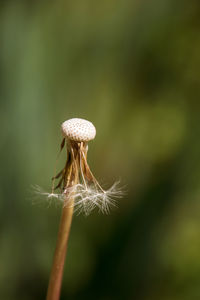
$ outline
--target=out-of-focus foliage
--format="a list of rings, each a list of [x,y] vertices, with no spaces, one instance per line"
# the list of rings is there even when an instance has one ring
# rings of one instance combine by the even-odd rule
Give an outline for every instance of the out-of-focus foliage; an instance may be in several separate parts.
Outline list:
[[[127,0],[77,1],[6,1],[0,3],[0,109],[1,131],[0,147],[1,155],[0,220],[1,224],[0,247],[0,300],[27,300],[44,299],[54,250],[61,208],[49,207],[42,198],[37,206],[32,204],[35,200],[30,184],[38,184],[49,190],[61,138],[60,127],[61,122],[72,117],[80,117],[88,119],[94,123],[97,129],[96,139],[89,146],[89,164],[97,177],[106,187],[121,176],[122,185],[126,185],[127,194],[118,204],[119,208],[107,216],[96,213],[87,218],[82,216],[74,217],[66,266],[61,299],[84,299],[191,300],[200,299],[200,129],[199,123],[200,101],[200,1],[170,0],[131,1]],[[65,158],[64,152],[59,160],[58,169],[63,165]]]

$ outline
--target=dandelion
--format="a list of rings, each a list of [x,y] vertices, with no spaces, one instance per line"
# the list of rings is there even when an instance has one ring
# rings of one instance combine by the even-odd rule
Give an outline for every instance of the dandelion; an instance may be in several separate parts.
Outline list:
[[[61,144],[61,150],[64,148],[65,142],[67,147],[67,160],[64,167],[57,175],[53,177],[52,189],[51,193],[43,192],[36,187],[36,192],[37,192],[47,197],[48,199],[55,198],[63,201],[65,206],[73,205],[78,213],[82,212],[86,215],[89,215],[95,208],[104,213],[109,213],[111,207],[116,205],[116,198],[121,197],[122,193],[120,189],[118,188],[119,182],[114,183],[110,189],[104,190],[100,185],[92,173],[88,164],[87,161],[88,141],[93,140],[96,134],[96,130],[93,124],[86,120],[74,118],[64,122],[61,127],[64,138]],[[59,179],[58,183],[55,188],[55,180]],[[54,193],[58,188],[61,193]],[[73,203],[69,202],[73,195]]]
[[[60,151],[63,149],[66,143],[67,155],[67,160],[64,167],[52,180],[52,189],[51,193],[47,193],[37,188],[37,192],[45,196],[49,200],[55,198],[63,203],[63,207],[56,248],[50,277],[47,295],[47,300],[59,300],[61,286],[68,239],[72,220],[73,211],[82,212],[86,215],[88,215],[96,208],[104,213],[109,213],[111,207],[116,205],[116,198],[121,197],[122,193],[118,187],[119,181],[113,184],[110,189],[106,190],[103,189],[91,171],[87,161],[88,143],[91,140],[95,138],[96,130],[93,124],[85,119],[74,118],[64,122],[61,127],[63,138],[60,149]],[[58,188],[61,193],[54,193]],[[59,180],[56,186],[55,185],[55,180]]]

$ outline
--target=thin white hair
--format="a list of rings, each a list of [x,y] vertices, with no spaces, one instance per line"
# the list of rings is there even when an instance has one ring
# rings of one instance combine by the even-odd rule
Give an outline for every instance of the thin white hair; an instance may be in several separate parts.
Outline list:
[[[62,202],[66,206],[71,206],[71,199],[74,199],[73,205],[74,207],[74,211],[78,213],[78,214],[82,213],[87,216],[96,208],[103,213],[109,214],[111,207],[117,207],[117,198],[121,198],[124,193],[119,186],[119,181],[117,181],[107,190],[100,189],[97,185],[93,183],[89,185],[85,185],[84,183],[79,183],[71,187],[65,189],[63,193],[49,193],[45,191],[39,186],[34,186],[34,190],[37,195],[42,195],[51,203],[54,198],[56,201]]]

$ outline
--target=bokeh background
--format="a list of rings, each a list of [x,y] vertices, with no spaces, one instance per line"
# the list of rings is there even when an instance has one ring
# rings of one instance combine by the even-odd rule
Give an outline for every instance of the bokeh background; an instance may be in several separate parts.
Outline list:
[[[61,139],[60,125],[64,120],[74,117],[86,118],[94,123],[97,129],[96,139],[89,146],[89,164],[100,182],[107,187],[120,178],[127,192],[110,215],[102,215],[97,212],[88,217],[74,216],[61,299],[92,299],[103,300],[126,299],[149,300],[200,300],[200,99],[200,3],[196,0],[148,0],[56,1],[7,0],[0,3],[0,112],[1,128],[0,151],[1,160],[0,217],[0,300],[44,300],[55,246],[61,208],[57,205],[49,205],[42,197],[36,200],[31,186],[37,184],[49,191]],[[58,162],[58,172],[66,159],[64,151]]]

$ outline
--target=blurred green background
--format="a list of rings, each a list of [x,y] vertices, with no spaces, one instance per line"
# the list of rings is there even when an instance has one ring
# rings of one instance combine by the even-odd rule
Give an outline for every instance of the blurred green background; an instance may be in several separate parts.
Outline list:
[[[94,123],[97,129],[96,139],[90,143],[88,156],[91,168],[100,182],[107,187],[120,178],[122,186],[126,185],[127,194],[118,203],[118,209],[114,209],[110,215],[102,215],[97,212],[88,217],[74,216],[61,299],[95,299],[100,300],[126,299],[149,300],[200,300],[200,92],[200,3],[196,0],[147,0],[57,1],[6,0],[0,2],[0,104],[1,133],[0,146],[1,156],[0,219],[0,300],[27,300],[44,299],[55,245],[61,209],[55,205],[48,206],[42,198],[37,201],[30,185],[37,184],[50,191],[54,167],[61,140],[60,124],[65,120],[74,117],[86,118]],[[58,170],[63,166],[66,153],[62,153],[59,163]]]

